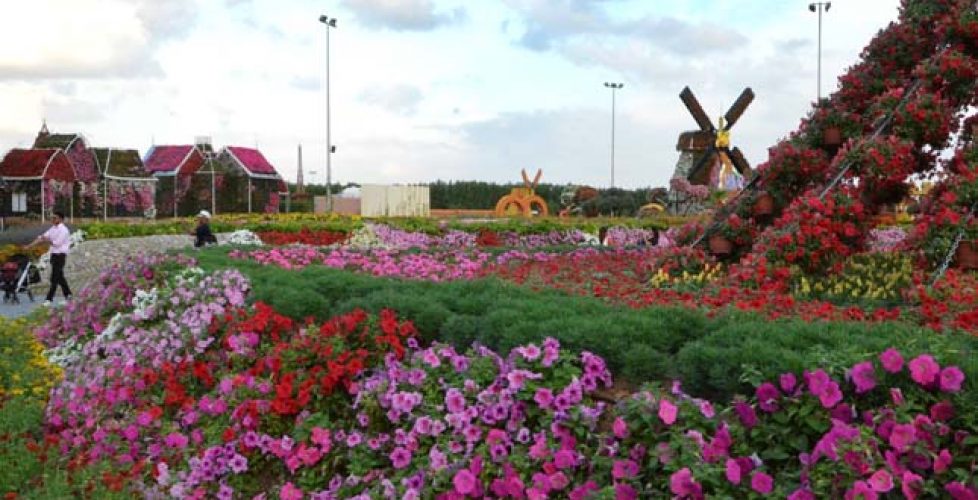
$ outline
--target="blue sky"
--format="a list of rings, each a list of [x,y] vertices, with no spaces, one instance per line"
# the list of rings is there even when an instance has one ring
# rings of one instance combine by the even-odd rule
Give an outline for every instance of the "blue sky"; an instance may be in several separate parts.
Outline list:
[[[28,145],[45,117],[53,131],[83,132],[94,145],[146,149],[152,144],[190,143],[198,135],[212,136],[216,145],[258,145],[286,178],[295,178],[297,144],[303,143],[305,170],[318,172],[313,181],[325,180],[325,32],[317,17],[322,13],[338,18],[338,27],[330,33],[330,81],[334,180],[362,182],[428,182],[436,179],[518,181],[520,168],[544,169],[543,181],[608,186],[610,174],[611,95],[604,81],[625,83],[617,95],[615,184],[630,187],[666,185],[676,163],[676,136],[695,125],[677,97],[683,86],[690,85],[711,117],[720,115],[746,86],[752,86],[758,98],[733,130],[733,140],[754,164],[765,159],[766,149],[797,126],[815,96],[817,16],[807,11],[808,2],[791,0],[209,0],[34,0],[5,6],[0,23],[0,152]],[[827,93],[875,32],[896,18],[898,0],[839,0],[824,17],[823,88]]]

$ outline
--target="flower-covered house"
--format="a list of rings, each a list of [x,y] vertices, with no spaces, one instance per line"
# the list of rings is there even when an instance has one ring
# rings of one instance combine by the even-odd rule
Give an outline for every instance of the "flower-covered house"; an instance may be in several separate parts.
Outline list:
[[[156,186],[159,180],[147,171],[137,149],[93,148],[92,152],[100,177],[99,192],[102,196],[102,217],[137,216],[155,216],[155,206]],[[87,185],[81,184],[83,188]]]
[[[32,149],[57,149],[63,151],[75,172],[74,200],[72,209],[77,216],[89,216],[96,215],[99,210],[98,197],[99,172],[88,145],[83,137],[76,133],[65,134],[51,133],[45,122],[36,137]]]
[[[158,215],[166,217],[171,216],[177,217],[193,215],[202,210],[213,211],[214,205],[212,200],[217,190],[213,168],[215,163],[209,160],[212,154],[209,145],[161,145],[152,147],[147,153],[143,163],[146,172],[158,180],[156,188],[156,206]]]
[[[233,146],[226,146],[217,156],[216,162],[218,166],[217,183],[218,192],[217,209],[221,212],[259,212],[272,213],[279,212],[282,199],[289,195],[285,182],[271,163],[256,149]]]
[[[74,184],[77,178],[73,165],[65,151],[56,147],[46,149],[14,149],[9,151],[0,162],[0,177],[6,189],[0,190],[0,202],[3,208],[2,213],[8,213],[14,216],[39,217],[44,221],[55,211],[61,211],[73,217]]]

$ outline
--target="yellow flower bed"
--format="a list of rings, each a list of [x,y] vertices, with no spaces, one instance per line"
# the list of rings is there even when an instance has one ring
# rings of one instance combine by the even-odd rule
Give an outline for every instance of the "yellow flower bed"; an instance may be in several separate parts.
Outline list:
[[[23,397],[45,403],[50,389],[62,379],[62,371],[60,367],[49,363],[43,354],[44,349],[41,343],[37,341],[31,331],[36,321],[23,318],[11,319],[0,316],[0,400],[10,397]]]
[[[908,256],[896,253],[878,253],[855,256],[847,262],[842,274],[825,277],[811,277],[800,275],[794,285],[793,291],[796,296],[840,301],[872,301],[895,302],[901,300],[904,292],[911,286],[913,268],[911,260]]]

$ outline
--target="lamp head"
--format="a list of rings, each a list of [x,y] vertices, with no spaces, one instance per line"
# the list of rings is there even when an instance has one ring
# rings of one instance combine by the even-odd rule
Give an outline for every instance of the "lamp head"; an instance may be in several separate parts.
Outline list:
[[[812,4],[809,4],[809,10],[812,12],[816,12],[816,6],[814,3],[810,3]],[[322,18],[321,19],[322,21]]]
[[[334,18],[329,18],[329,17],[325,15],[321,15],[318,20],[322,23],[332,27],[336,27],[336,19]]]
[[[825,7],[825,11],[828,12],[831,6],[831,2],[826,2]]]

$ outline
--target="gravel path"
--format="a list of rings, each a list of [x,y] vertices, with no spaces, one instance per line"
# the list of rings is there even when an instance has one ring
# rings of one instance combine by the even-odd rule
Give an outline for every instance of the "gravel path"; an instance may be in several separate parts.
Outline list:
[[[132,255],[162,253],[172,249],[192,247],[193,239],[190,235],[157,235],[143,237],[108,239],[84,241],[74,248],[68,256],[65,272],[69,285],[76,294],[96,278],[108,264],[120,261]],[[46,270],[42,274],[42,282],[32,287],[35,299],[32,304],[24,293],[20,295],[21,304],[0,304],[0,316],[17,317],[25,315],[42,303],[49,286],[50,271]],[[231,233],[216,234],[219,243],[224,243]],[[60,289],[55,300],[56,306],[61,300]]]

